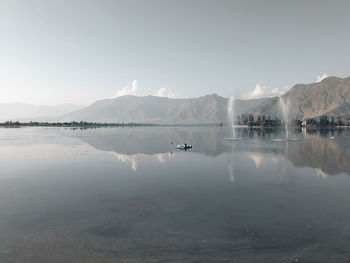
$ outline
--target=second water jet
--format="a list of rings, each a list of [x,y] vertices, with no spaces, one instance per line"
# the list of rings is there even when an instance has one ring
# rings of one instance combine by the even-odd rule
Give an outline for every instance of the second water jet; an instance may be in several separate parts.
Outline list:
[[[286,138],[288,139],[289,138],[288,129],[289,110],[289,103],[284,100],[282,96],[279,99],[279,105],[282,112],[282,121],[283,121],[286,134]]]

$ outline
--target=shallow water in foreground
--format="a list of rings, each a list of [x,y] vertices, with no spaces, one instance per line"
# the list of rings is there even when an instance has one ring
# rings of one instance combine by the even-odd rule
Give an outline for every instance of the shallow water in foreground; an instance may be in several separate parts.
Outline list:
[[[232,128],[184,127],[140,127],[136,128],[69,129],[59,128],[36,128],[0,129],[0,262],[350,262],[350,130],[309,130],[289,132],[289,140],[285,140],[283,130],[237,129],[234,134],[241,139],[232,140]],[[175,145],[184,141],[193,145],[192,151],[175,151]]]

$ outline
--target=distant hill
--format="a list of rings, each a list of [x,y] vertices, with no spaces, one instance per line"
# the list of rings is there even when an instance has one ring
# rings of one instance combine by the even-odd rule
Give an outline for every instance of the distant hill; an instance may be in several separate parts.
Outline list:
[[[12,120],[13,121],[46,121],[53,117],[75,111],[79,110],[84,107],[82,106],[70,104],[64,104],[53,106],[40,105],[36,105],[21,103],[0,103],[0,122],[8,121]]]
[[[75,121],[118,122],[132,122],[145,123],[168,124],[199,124],[210,123],[227,122],[227,107],[229,99],[213,94],[197,98],[187,99],[174,99],[152,96],[141,97],[128,95],[112,99],[100,100],[85,108],[75,112],[63,115],[58,118],[59,121]],[[266,99],[260,99],[258,100],[236,100],[235,105],[236,113],[243,113],[251,110]]]
[[[297,84],[290,90],[283,95],[281,97],[287,106],[290,118],[298,117],[302,119],[305,118],[316,117],[321,115],[338,116],[343,117],[350,116],[350,77],[346,78],[328,77],[317,83],[305,84]],[[262,114],[274,116],[274,115],[281,116],[281,111],[280,102],[278,97],[274,97],[263,102],[254,109],[251,112],[257,115]]]

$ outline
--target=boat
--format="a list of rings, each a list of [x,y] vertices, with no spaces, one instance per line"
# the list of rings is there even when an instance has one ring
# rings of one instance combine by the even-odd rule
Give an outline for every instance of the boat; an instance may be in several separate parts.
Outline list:
[[[192,145],[191,144],[187,144],[186,143],[182,144],[180,146],[180,144],[176,146],[177,149],[182,150],[192,149]]]

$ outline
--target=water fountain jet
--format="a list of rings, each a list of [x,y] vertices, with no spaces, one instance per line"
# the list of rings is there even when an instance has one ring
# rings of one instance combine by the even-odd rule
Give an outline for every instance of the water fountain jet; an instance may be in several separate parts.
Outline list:
[[[234,126],[235,119],[234,106],[234,98],[235,97],[231,96],[228,102],[227,108],[228,116],[228,120],[230,124],[231,122],[232,132],[232,137],[235,138],[236,136]]]
[[[279,100],[279,105],[281,109],[282,113],[282,119],[283,121],[286,134],[286,138],[288,139],[289,138],[288,129],[288,125],[289,109],[289,105],[287,101],[286,103],[282,97],[280,97]]]

